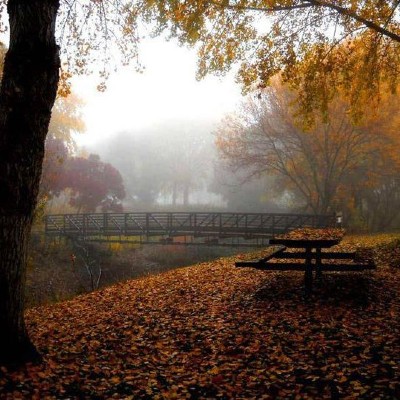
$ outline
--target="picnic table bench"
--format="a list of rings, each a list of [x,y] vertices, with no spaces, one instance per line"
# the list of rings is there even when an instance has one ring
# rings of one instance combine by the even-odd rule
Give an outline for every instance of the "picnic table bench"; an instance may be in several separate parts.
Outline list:
[[[293,271],[291,270],[304,271],[305,293],[307,297],[312,291],[313,275],[314,270],[316,277],[320,277],[323,271],[334,271],[338,272],[347,271],[360,271],[376,269],[376,266],[373,260],[361,260],[356,252],[342,252],[322,251],[322,249],[328,249],[340,243],[341,239],[290,239],[280,238],[270,240],[270,245],[278,245],[278,249],[266,257],[255,261],[240,261],[235,263],[236,267],[251,267],[262,270]],[[288,248],[295,249],[304,249],[297,251],[287,251]],[[293,262],[280,262],[280,260],[293,260]],[[338,259],[341,262],[331,262]],[[345,260],[352,261],[347,263]]]

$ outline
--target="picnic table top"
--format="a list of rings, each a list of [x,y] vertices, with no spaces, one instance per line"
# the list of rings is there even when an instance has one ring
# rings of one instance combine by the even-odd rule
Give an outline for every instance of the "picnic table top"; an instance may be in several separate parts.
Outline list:
[[[341,239],[299,239],[287,238],[289,239],[281,238],[275,239],[270,239],[269,244],[276,245],[281,245],[292,248],[329,248],[340,243]]]

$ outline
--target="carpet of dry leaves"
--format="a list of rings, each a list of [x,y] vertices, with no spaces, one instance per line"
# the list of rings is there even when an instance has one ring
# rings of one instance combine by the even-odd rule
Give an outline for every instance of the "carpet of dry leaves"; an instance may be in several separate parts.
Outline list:
[[[396,248],[391,237],[349,237],[341,246],[347,250],[360,247],[375,248],[378,270],[372,273],[327,274],[316,284],[310,302],[303,299],[303,274],[296,272],[268,272],[234,267],[234,261],[251,257],[247,255],[226,258],[120,284],[58,304],[29,310],[26,317],[31,336],[43,355],[45,362],[40,365],[28,365],[14,372],[0,367],[0,399],[301,399],[305,398],[388,399],[400,398],[400,269],[389,265]],[[255,258],[266,255],[266,251],[251,255]]]
[[[345,234],[345,230],[337,228],[320,229],[306,228],[301,228],[299,229],[295,229],[287,233],[280,235],[276,236],[276,238],[311,240],[342,240]]]

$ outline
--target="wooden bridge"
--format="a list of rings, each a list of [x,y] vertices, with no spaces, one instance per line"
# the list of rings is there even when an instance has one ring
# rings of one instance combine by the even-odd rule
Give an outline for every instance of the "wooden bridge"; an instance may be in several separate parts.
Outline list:
[[[45,233],[50,236],[59,237],[65,236],[78,238],[84,240],[97,241],[163,244],[176,244],[238,246],[262,246],[267,244],[269,239],[277,234],[281,234],[296,228],[307,227],[321,228],[335,226],[335,215],[274,214],[260,213],[182,212],[138,212],[136,213],[106,213],[47,215],[45,219]]]

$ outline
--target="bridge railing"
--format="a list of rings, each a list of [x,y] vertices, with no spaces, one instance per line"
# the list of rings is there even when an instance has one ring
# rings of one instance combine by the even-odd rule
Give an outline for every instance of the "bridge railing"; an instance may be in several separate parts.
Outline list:
[[[178,236],[182,235],[199,236],[213,235],[217,236],[270,237],[296,228],[305,227],[321,228],[335,226],[335,217],[331,215],[315,215],[275,213],[277,214],[257,213],[185,212],[143,212],[141,213],[105,213],[49,215],[45,216],[45,230],[47,235],[74,236],[79,236],[83,237],[100,235],[105,236],[114,236],[118,235],[131,236],[150,236],[159,235]]]

